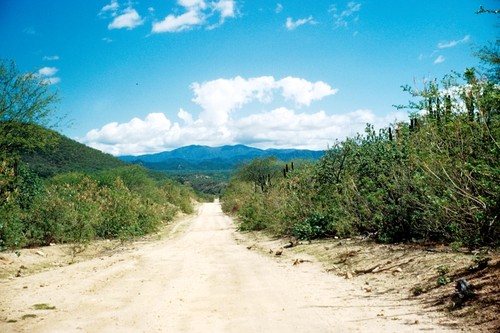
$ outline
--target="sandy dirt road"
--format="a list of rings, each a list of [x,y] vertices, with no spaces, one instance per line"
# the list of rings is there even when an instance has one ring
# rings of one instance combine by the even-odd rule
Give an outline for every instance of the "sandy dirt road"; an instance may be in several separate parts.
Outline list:
[[[165,239],[138,245],[133,249],[116,254],[5,281],[0,284],[0,307],[2,317],[13,319],[0,321],[0,332],[282,332],[454,332],[451,328],[440,325],[441,315],[422,308],[411,301],[370,294],[350,281],[322,271],[321,264],[309,262],[294,266],[288,261],[273,258],[248,249],[235,241],[235,228],[231,219],[223,214],[218,203],[201,204],[197,214],[181,220]],[[35,304],[43,304],[40,309],[36,309]]]

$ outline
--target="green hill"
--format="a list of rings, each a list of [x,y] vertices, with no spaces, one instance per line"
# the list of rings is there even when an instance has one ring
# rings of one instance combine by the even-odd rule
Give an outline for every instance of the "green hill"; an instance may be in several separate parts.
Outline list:
[[[52,135],[56,137],[56,142],[54,146],[43,151],[39,151],[25,152],[21,154],[22,160],[33,170],[42,177],[49,177],[60,173],[71,172],[93,173],[99,171],[126,166],[128,164],[110,155],[89,147],[74,140],[68,138],[54,131],[46,129],[48,135]]]

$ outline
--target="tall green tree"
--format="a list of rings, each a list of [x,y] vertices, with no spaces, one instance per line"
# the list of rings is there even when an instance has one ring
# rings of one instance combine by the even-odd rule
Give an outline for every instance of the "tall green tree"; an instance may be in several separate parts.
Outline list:
[[[48,127],[56,125],[52,117],[55,112],[55,105],[58,100],[58,94],[50,89],[50,84],[36,73],[20,73],[13,60],[0,59],[0,205],[8,204],[22,192],[26,184],[20,165],[20,157],[22,153],[31,151],[44,149],[52,146],[57,142],[55,132],[48,131],[42,127]]]
[[[41,130],[40,126],[49,127],[55,125],[53,117],[55,110],[55,104],[59,101],[58,93],[51,90],[48,82],[35,72],[29,73],[21,73],[16,67],[15,61],[0,59],[0,157],[3,161],[8,160],[16,160],[21,152],[43,148],[54,142],[54,138],[46,135],[46,131]],[[41,135],[42,131],[45,135]]]

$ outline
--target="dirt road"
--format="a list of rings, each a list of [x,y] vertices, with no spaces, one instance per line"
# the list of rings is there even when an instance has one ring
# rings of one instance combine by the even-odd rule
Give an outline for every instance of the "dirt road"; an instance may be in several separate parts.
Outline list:
[[[299,265],[265,256],[238,244],[234,239],[235,228],[231,219],[223,214],[218,203],[202,204],[197,214],[181,220],[167,237],[161,240],[137,245],[135,249],[30,275],[2,281],[0,285],[0,332],[316,332],[454,332],[451,328],[440,325],[442,315],[421,308],[417,303],[384,295],[374,295],[345,279],[323,272],[320,264],[306,262]]]

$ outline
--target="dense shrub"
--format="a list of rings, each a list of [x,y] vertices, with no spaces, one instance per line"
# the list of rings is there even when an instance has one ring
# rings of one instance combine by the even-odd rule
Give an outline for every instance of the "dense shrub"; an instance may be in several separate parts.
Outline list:
[[[500,91],[498,85],[494,86],[466,72],[467,85],[452,84],[449,77],[441,89],[432,81],[421,91],[411,91],[414,96],[421,98],[420,102],[410,105],[421,112],[410,115],[411,123],[400,123],[379,131],[368,125],[364,133],[337,143],[313,166],[305,165],[273,181],[272,186],[260,186],[249,192],[250,181],[245,178],[233,179],[223,196],[223,208],[239,215],[242,229],[266,229],[278,234],[292,235],[306,240],[331,235],[343,237],[355,235],[375,235],[380,242],[421,241],[436,241],[466,245],[472,247],[487,245],[499,246],[500,232],[498,213],[500,209]],[[244,180],[248,181],[246,191],[241,190]],[[244,169],[248,175],[252,164],[247,164]]]
[[[295,224],[292,234],[299,239],[305,240],[309,240],[323,237],[328,234],[328,227],[329,223],[328,218],[320,214],[313,212],[310,216],[306,218],[303,222]]]
[[[18,174],[8,172],[8,167],[3,171],[6,175],[2,180],[12,186],[12,193],[3,190],[3,201],[0,207],[0,249],[17,247],[46,245],[50,243],[87,242],[95,238],[114,238],[127,239],[149,233],[157,229],[162,223],[172,220],[179,210],[188,213],[192,212],[192,192],[172,182],[164,182],[159,184],[148,177],[146,170],[136,166],[105,171],[91,176],[83,173],[74,172],[57,175],[44,182],[24,165]],[[9,177],[13,178],[10,182],[5,181]]]

